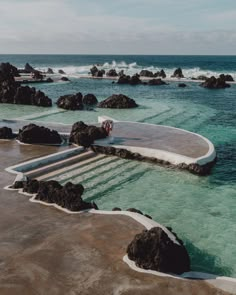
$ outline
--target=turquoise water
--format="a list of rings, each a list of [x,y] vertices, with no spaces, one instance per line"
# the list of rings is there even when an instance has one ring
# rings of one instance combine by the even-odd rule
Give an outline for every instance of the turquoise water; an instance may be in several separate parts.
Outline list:
[[[39,68],[53,67],[55,69],[61,68],[69,70],[70,83],[45,84],[37,85],[39,89],[43,90],[54,102],[61,95],[80,91],[84,94],[93,93],[101,100],[114,93],[122,93],[134,98],[140,107],[132,110],[116,110],[96,109],[92,111],[75,111],[58,112],[55,104],[48,114],[49,109],[26,106],[1,105],[0,112],[0,118],[15,118],[35,114],[35,119],[47,122],[73,123],[79,120],[83,120],[89,123],[96,122],[99,115],[107,115],[116,119],[168,125],[185,129],[202,134],[211,140],[217,149],[218,161],[209,177],[200,177],[184,172],[144,163],[132,162],[121,159],[102,159],[84,171],[71,171],[59,178],[61,182],[69,180],[77,182],[82,182],[86,189],[84,196],[87,200],[94,200],[98,205],[100,209],[111,209],[116,206],[126,209],[130,207],[135,207],[150,215],[157,221],[172,228],[185,242],[190,253],[192,262],[192,268],[195,270],[227,275],[236,277],[236,142],[236,84],[229,89],[213,91],[201,88],[197,83],[189,82],[185,89],[178,88],[175,81],[168,85],[156,87],[142,86],[131,86],[111,84],[111,81],[102,81],[77,78],[82,74],[94,63],[102,63],[106,67],[112,67],[112,60],[116,60],[113,66],[120,68],[124,67],[129,71],[136,71],[142,68],[163,68],[170,72],[176,67],[183,65],[184,70],[188,75],[202,73],[236,73],[236,57],[162,57],[132,56],[125,57],[103,56],[7,56],[8,58],[0,56],[0,59],[9,60],[19,66],[28,61]]]

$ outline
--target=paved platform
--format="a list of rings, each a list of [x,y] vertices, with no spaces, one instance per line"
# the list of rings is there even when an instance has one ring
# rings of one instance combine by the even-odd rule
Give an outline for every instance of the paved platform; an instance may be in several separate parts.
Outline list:
[[[20,194],[16,191],[7,191],[2,188],[15,180],[15,175],[7,173],[4,169],[17,163],[60,151],[63,148],[31,145],[20,145],[13,141],[0,141],[0,237],[0,295],[42,295],[46,294],[55,295],[99,294],[142,295],[151,294],[164,295],[192,295],[196,294],[209,295],[223,295],[236,294],[236,289],[231,289],[230,294],[211,285],[215,283],[198,280],[181,280],[173,278],[156,276],[137,272],[131,269],[122,259],[126,252],[126,247],[134,235],[142,230],[144,226],[127,216],[85,213],[74,215],[70,215],[53,208],[29,202],[28,197]]]
[[[196,163],[203,165],[213,161],[215,159],[216,155],[215,149],[212,143],[207,139],[197,134],[184,130],[168,126],[157,125],[133,122],[123,122],[115,121],[112,136],[114,139],[112,143],[110,143],[110,139],[99,140],[94,143],[97,145],[110,145],[119,148],[123,148],[135,153],[136,152],[147,157],[155,157],[162,160],[168,161],[173,164],[178,164],[183,163],[187,164]],[[99,117],[99,123],[107,119],[107,117]]]

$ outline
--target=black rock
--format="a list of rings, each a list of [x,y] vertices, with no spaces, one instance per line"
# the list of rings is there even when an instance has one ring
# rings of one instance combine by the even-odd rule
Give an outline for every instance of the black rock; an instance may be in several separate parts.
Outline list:
[[[127,75],[120,76],[117,82],[119,84],[126,84],[135,85],[142,84],[142,81],[140,79],[138,74],[135,74],[137,75],[133,75],[131,78],[129,75],[125,76]]]
[[[63,78],[62,76],[60,80],[62,81],[66,81],[64,82],[69,81],[70,81],[68,78],[63,76]]]
[[[118,76],[123,76],[124,74],[124,70],[121,70],[118,74]]]
[[[230,87],[230,84],[227,84],[225,79],[224,76],[218,77],[220,78],[215,78],[213,75],[212,77],[207,79],[206,81],[199,85],[205,88],[214,89],[219,89],[226,88]]]
[[[122,211],[121,208],[117,207],[115,207],[111,210],[114,211]]]
[[[63,70],[59,69],[58,72],[60,74],[64,74],[62,75],[66,74]]]
[[[45,80],[49,83],[51,83],[55,81],[53,79],[49,77],[50,78],[48,78]]]
[[[0,139],[13,139],[15,137],[13,133],[11,128],[5,127],[1,127],[0,130]]]
[[[148,85],[155,86],[166,85],[167,83],[160,79],[153,79],[148,81]]]
[[[148,269],[168,273],[181,274],[190,271],[190,259],[186,249],[185,248],[182,243],[177,244],[170,238],[164,230],[158,227],[155,227],[150,230],[145,230],[141,233],[136,235],[131,243],[128,245],[127,252],[129,259],[133,260],[137,266],[144,269]]]
[[[155,73],[154,76],[155,77],[160,77],[164,79],[165,77],[166,79],[166,74],[164,70],[162,68],[162,70]]]
[[[148,70],[141,70],[140,74],[139,74],[142,78],[142,76],[145,77],[154,77],[154,76],[153,72],[152,72]]]
[[[34,72],[36,70],[28,63],[26,63],[24,69],[25,72],[28,73]]]
[[[28,179],[28,180],[24,182],[23,187],[23,191],[30,194],[36,194],[38,192],[39,186],[39,181],[35,179]]]
[[[62,140],[60,136],[57,131],[53,130],[51,130],[42,126],[41,127],[34,124],[30,124],[28,125],[23,127],[22,130],[20,128],[17,138],[19,140],[22,142],[32,144],[61,144]]]
[[[103,108],[120,108],[118,109],[125,108],[134,108],[138,106],[134,100],[122,94],[113,94],[113,95],[109,97],[103,101],[98,104],[98,107]]]
[[[82,100],[83,104],[88,105],[95,105],[99,102],[98,101],[95,95],[93,94],[86,94],[83,98]]]
[[[111,77],[117,77],[118,75],[115,69],[113,69],[109,70],[106,74],[106,76]]]
[[[54,74],[54,73],[53,69],[49,68],[48,67],[47,74]]]
[[[125,211],[127,211],[137,213],[143,215],[143,213],[139,210],[134,208],[130,208]]]
[[[227,75],[222,74],[218,77],[228,82],[234,82],[234,80],[232,76],[227,74]]]
[[[170,77],[179,78],[184,78],[184,76],[182,72],[182,69],[181,68],[177,68],[174,72],[172,76]]]
[[[74,124],[71,131],[69,141],[76,144],[86,147],[86,148],[91,146],[95,140],[101,139],[107,137],[107,133],[105,129],[101,127],[98,127],[91,125],[90,126],[81,121],[79,121]]]
[[[81,197],[84,191],[84,187],[80,184],[74,184],[70,182],[66,183],[64,186],[60,185],[57,181],[51,180],[52,181],[40,182],[38,192],[35,199],[50,203],[54,203],[58,205],[71,211],[80,211],[90,209],[98,209],[97,205],[93,202],[91,203],[83,201]]]
[[[187,87],[188,86],[184,83],[180,83],[179,82],[178,87],[183,88]]]
[[[56,103],[59,108],[61,108],[69,110],[82,110],[83,108],[83,104],[82,99],[83,97],[81,93],[79,91],[79,93],[72,95],[66,95],[59,97],[59,98]]]
[[[20,76],[19,73],[18,69],[9,63],[8,62],[6,63],[1,63],[0,66],[0,72],[5,73],[14,77],[18,77]]]
[[[203,80],[204,81],[208,79],[206,76],[202,75],[201,75],[197,77],[197,80]]]

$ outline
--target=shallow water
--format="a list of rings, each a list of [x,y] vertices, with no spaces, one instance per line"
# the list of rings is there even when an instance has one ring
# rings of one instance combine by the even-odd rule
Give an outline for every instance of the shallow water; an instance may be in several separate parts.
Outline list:
[[[236,137],[236,85],[224,90],[209,90],[199,87],[198,83],[189,82],[186,88],[178,88],[175,81],[168,85],[155,87],[147,86],[132,86],[112,84],[109,80],[76,79],[74,73],[70,75],[71,83],[42,84],[36,85],[55,101],[61,95],[80,91],[84,94],[93,93],[101,100],[115,93],[122,93],[134,98],[139,105],[137,109],[119,110],[95,109],[91,111],[74,111],[58,112],[55,104],[51,110],[47,109],[27,106],[1,105],[0,112],[0,118],[12,118],[33,115],[34,119],[46,122],[73,123],[80,120],[90,123],[96,122],[99,115],[107,115],[119,120],[125,120],[168,125],[199,133],[211,140],[217,149],[218,161],[209,177],[200,177],[184,172],[144,163],[134,162],[115,158],[101,159],[96,163],[79,171],[73,170],[57,178],[61,183],[71,180],[75,182],[82,182],[86,189],[84,196],[87,200],[94,200],[101,209],[111,209],[116,206],[126,209],[131,207],[135,207],[152,216],[156,221],[172,227],[177,234],[184,240],[191,255],[192,267],[195,270],[227,275],[236,277]],[[163,57],[151,59],[151,57],[134,57],[128,57],[122,66],[126,67],[133,62],[138,63],[127,68],[150,67],[171,69],[182,64],[189,71],[198,67],[200,71],[219,72],[236,72],[236,58],[222,57],[180,57]],[[92,56],[78,57],[68,56],[58,58],[49,56],[31,57],[8,57],[24,65],[26,59],[41,68],[50,66],[55,68],[77,66],[86,68],[93,63],[112,63],[113,57],[97,57]],[[118,57],[116,66],[127,57]]]

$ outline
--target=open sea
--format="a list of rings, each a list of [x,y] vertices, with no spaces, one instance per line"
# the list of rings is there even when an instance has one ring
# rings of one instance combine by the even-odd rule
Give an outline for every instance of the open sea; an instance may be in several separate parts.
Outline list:
[[[80,120],[90,123],[97,122],[98,115],[106,115],[116,119],[166,125],[177,127],[201,134],[211,140],[215,146],[218,156],[218,161],[209,177],[201,177],[185,172],[145,163],[133,162],[122,159],[101,163],[91,170],[89,175],[85,175],[82,182],[86,190],[83,198],[96,201],[100,209],[110,210],[115,206],[124,209],[134,207],[152,216],[154,220],[172,228],[184,242],[190,254],[193,270],[206,272],[236,277],[236,85],[220,90],[210,90],[199,87],[199,83],[189,81],[186,88],[177,87],[178,82],[172,82],[167,85],[154,87],[141,85],[135,86],[111,84],[111,80],[80,79],[82,75],[86,75],[93,64],[100,64],[106,70],[113,68],[119,71],[123,69],[126,73],[133,74],[143,69],[147,69],[154,72],[163,68],[169,78],[177,67],[181,67],[186,78],[208,75],[231,74],[236,81],[236,56],[137,56],[133,55],[125,56],[101,55],[0,55],[0,62],[9,62],[18,67],[23,67],[27,61],[34,67],[40,70],[46,70],[50,66],[56,73],[60,68],[65,71],[71,82],[62,82],[47,84],[37,84],[36,88],[42,90],[55,102],[62,95],[79,92],[95,94],[100,101],[115,93],[122,93],[136,100],[139,105],[138,109],[122,110],[96,109],[92,111],[60,111],[55,104],[52,108],[4,104],[0,105],[0,119],[20,118],[31,115],[32,119],[44,122],[73,123]],[[74,182],[79,182],[81,177],[78,171],[71,171],[67,178],[60,177],[61,182],[70,180]]]

